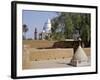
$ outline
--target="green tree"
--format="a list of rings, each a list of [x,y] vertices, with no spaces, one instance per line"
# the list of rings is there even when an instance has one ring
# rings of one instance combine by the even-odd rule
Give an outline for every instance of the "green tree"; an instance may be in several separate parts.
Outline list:
[[[64,30],[65,38],[68,39],[72,38],[73,36],[73,32],[74,26],[72,21],[71,16],[70,14],[66,14],[65,25]]]
[[[77,30],[79,32],[80,36],[81,37],[83,41],[90,42],[91,38],[91,27],[90,23],[91,25],[90,19],[91,21],[91,15],[87,13],[67,13],[63,12],[59,13],[56,13],[59,15],[53,19],[52,20],[52,31],[51,36],[52,34],[52,39],[54,39],[55,41],[55,39],[59,40],[61,37],[63,40],[69,38],[67,39],[73,38],[74,31]]]

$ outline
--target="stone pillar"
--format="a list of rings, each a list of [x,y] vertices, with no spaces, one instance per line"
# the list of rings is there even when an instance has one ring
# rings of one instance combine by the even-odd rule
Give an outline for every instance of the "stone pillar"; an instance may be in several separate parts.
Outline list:
[[[75,47],[76,51],[74,49],[74,53],[70,63],[72,66],[83,66],[87,64],[88,60],[88,58],[86,54],[82,48],[81,45],[81,40],[80,37],[78,43],[79,45],[77,49]]]

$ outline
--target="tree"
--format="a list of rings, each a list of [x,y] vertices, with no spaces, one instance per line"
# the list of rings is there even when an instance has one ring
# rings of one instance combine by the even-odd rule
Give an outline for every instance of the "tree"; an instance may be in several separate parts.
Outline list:
[[[23,30],[23,39],[26,39],[26,33],[28,30],[28,28],[26,24],[23,24],[23,28],[22,26]]]
[[[52,19],[52,33],[51,33],[53,41],[54,40],[60,40],[58,39],[62,40],[60,38],[63,38],[63,40],[68,39],[74,38],[73,37],[74,31],[78,31],[79,35],[82,39],[84,42],[90,42],[91,38],[91,24],[90,19],[91,21],[91,15],[87,13],[72,13],[68,12],[68,13],[63,12],[59,12],[58,14],[57,12],[58,16]]]
[[[71,17],[70,13],[68,14],[66,14],[65,25],[64,31],[65,35],[65,39],[72,39],[73,37],[73,31],[74,27]]]

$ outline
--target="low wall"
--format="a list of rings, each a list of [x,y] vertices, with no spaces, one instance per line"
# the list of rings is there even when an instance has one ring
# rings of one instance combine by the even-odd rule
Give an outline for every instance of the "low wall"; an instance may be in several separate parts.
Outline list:
[[[71,58],[73,55],[73,48],[63,49],[39,49],[29,48],[31,49],[28,48],[27,50],[29,58],[29,60],[33,61],[44,60],[57,59]],[[83,49],[88,57],[89,55],[90,57],[90,48],[85,48]],[[22,54],[27,55],[27,53],[25,52]]]
[[[40,60],[44,60],[57,59],[61,59],[68,58],[72,57],[73,53],[73,50],[71,49],[42,49],[38,50],[39,49],[35,50],[30,50],[30,60],[33,60],[31,61],[36,60],[34,61]]]
[[[83,48],[83,49],[88,57],[89,56],[91,55],[91,48]]]

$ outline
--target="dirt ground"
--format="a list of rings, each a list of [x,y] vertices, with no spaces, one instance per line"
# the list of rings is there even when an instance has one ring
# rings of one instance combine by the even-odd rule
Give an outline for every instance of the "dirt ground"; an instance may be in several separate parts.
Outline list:
[[[37,69],[50,68],[57,68],[70,67],[75,67],[69,64],[71,60],[71,58],[65,58],[67,59],[62,59],[54,60],[50,60],[36,61],[31,61],[31,65],[29,67],[25,68],[22,69]],[[90,66],[91,65],[90,58],[89,61],[86,65],[82,66],[82,67],[86,66]]]
[[[32,48],[31,49],[27,48],[25,49],[24,49],[22,61],[23,65],[23,69],[34,69],[43,68],[47,68],[62,67],[73,67],[69,65],[68,64],[72,58],[73,54],[73,49],[42,49],[40,50]],[[90,55],[90,48],[84,48],[84,52],[85,51],[87,56],[89,57]],[[89,63],[86,65],[90,65],[90,61]]]

